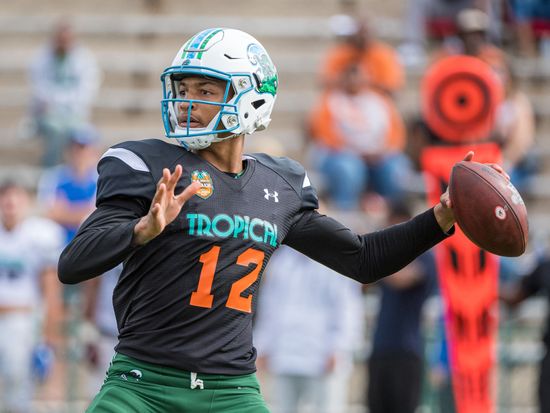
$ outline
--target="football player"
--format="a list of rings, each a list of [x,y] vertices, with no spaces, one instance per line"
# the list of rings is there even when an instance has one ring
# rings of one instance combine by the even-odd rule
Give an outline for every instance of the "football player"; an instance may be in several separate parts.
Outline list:
[[[62,295],[56,273],[56,266],[64,241],[63,229],[52,220],[31,216],[32,206],[32,198],[26,187],[15,181],[5,181],[0,184],[0,384],[0,412],[31,412],[31,402],[35,395],[32,373],[40,380],[47,380],[46,387],[55,385],[59,372],[52,358],[53,349],[62,343],[59,333],[62,323]]]
[[[261,154],[243,155],[244,137],[268,127],[278,87],[277,71],[265,49],[255,38],[239,30],[216,28],[198,32],[183,45],[172,63],[161,75],[163,88],[162,115],[168,141],[154,139],[121,143],[107,150],[100,161],[96,211],[83,223],[75,239],[66,247],[59,261],[59,277],[63,283],[77,283],[98,275],[123,262],[124,268],[114,292],[113,300],[119,330],[118,345],[104,385],[87,412],[196,412],[253,413],[268,412],[255,375],[256,352],[252,342],[252,320],[262,273],[274,250],[283,243],[347,276],[366,284],[393,273],[452,233],[454,218],[447,193],[441,203],[405,223],[374,233],[359,236],[331,218],[317,213],[317,195],[303,167],[294,160]]]

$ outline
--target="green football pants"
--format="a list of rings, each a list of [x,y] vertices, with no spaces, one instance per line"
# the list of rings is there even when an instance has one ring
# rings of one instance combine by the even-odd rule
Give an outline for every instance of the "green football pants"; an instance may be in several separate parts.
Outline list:
[[[235,376],[203,374],[192,373],[139,361],[120,354],[116,354],[107,373],[107,377],[100,391],[86,411],[88,413],[270,413],[260,392],[260,387],[255,374]]]

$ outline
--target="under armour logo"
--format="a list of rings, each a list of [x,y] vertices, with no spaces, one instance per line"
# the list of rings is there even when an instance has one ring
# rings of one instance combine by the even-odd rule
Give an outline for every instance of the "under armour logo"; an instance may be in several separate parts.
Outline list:
[[[267,188],[264,188],[265,195],[264,196],[265,199],[268,200],[271,198],[273,198],[275,203],[277,203],[279,202],[278,197],[278,193],[279,192],[275,191],[272,193],[271,194]]]

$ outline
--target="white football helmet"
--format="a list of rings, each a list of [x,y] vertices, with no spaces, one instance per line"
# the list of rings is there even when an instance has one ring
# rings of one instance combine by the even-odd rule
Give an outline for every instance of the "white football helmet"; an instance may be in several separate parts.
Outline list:
[[[175,139],[187,149],[204,149],[212,143],[243,134],[249,134],[267,128],[276,97],[278,82],[277,70],[265,49],[253,36],[239,30],[222,28],[214,28],[202,31],[190,38],[181,48],[175,57],[171,66],[164,70],[161,76],[163,87],[163,98],[161,102],[163,122],[167,138]],[[217,103],[200,100],[179,99],[177,92],[178,81],[184,77],[194,75],[206,76],[227,81],[224,102]],[[187,116],[191,116],[190,111],[193,103],[216,105],[220,107],[220,111],[205,128],[180,127],[177,120],[181,102],[188,102]],[[231,87],[234,91],[233,97],[227,101]],[[230,133],[225,138],[218,137],[222,133]]]

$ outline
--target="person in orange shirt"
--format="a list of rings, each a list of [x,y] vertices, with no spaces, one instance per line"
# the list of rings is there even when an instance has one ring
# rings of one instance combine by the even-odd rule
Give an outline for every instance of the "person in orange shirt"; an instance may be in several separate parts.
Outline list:
[[[341,74],[352,62],[359,62],[359,68],[370,80],[370,86],[391,96],[405,85],[405,74],[396,52],[391,46],[375,39],[366,20],[357,20],[349,16],[342,16],[337,20],[338,29],[342,31],[341,40],[329,50],[321,70],[321,81],[323,86],[327,88],[337,87],[341,78]]]
[[[403,195],[410,169],[410,162],[403,152],[406,140],[403,121],[391,98],[374,87],[369,87],[370,79],[366,78],[360,62],[348,66],[342,71],[336,82],[339,86],[326,90],[310,115],[309,132],[314,142],[312,153],[315,166],[323,176],[330,197],[335,206],[342,209],[354,209],[358,207],[363,194],[369,189],[387,198],[395,199]]]

